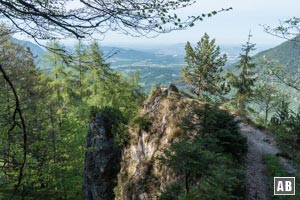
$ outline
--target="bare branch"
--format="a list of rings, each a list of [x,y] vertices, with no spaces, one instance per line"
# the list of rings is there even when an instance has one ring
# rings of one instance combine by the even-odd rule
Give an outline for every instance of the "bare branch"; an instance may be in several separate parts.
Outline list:
[[[15,88],[13,84],[9,78],[1,64],[0,65],[0,72],[2,73],[3,77],[10,87],[13,93],[15,100],[15,109],[13,113],[12,119],[13,123],[9,130],[8,129],[8,134],[9,134],[13,131],[16,126],[18,126],[22,129],[23,137],[23,160],[20,167],[18,179],[18,182],[15,188],[15,190],[11,197],[9,198],[11,199],[14,197],[20,186],[22,181],[24,170],[26,164],[27,156],[27,133],[25,121],[22,113],[20,105],[20,101]],[[18,121],[17,120],[17,116],[19,116],[21,123],[20,125]]]

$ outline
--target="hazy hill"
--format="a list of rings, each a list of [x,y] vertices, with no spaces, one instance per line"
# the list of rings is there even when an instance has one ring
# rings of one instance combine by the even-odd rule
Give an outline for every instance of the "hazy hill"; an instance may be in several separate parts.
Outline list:
[[[287,41],[275,47],[261,52],[257,54],[254,58],[256,62],[260,62],[258,61],[263,58],[274,61],[280,65],[281,65],[289,69],[298,69],[300,64],[300,36],[298,36],[292,40]]]
[[[182,43],[177,44],[163,45],[136,46],[130,47],[130,45],[121,47],[105,46],[100,45],[101,50],[103,51],[104,57],[111,65],[113,69],[124,73],[128,75],[133,73],[136,70],[140,71],[141,83],[148,92],[152,85],[167,85],[172,82],[177,84],[180,79],[180,70],[185,64],[184,60],[185,52],[184,48],[186,44]],[[241,51],[241,46],[235,45],[221,45],[221,49],[222,53],[226,53],[228,57],[228,61],[227,65],[231,65],[236,62]],[[24,45],[30,48],[36,58],[35,62],[38,67],[42,66],[40,61],[45,50],[39,46],[33,43],[16,39],[12,39],[17,43]],[[261,46],[257,48],[256,52],[267,47]],[[68,47],[70,50],[74,47]]]
[[[15,38],[12,38],[12,41],[15,43],[20,44],[24,46],[29,48],[31,51],[35,59],[35,64],[38,66],[40,63],[41,58],[45,51],[43,48],[38,45],[35,44],[29,41],[20,40]]]
[[[112,47],[106,46],[100,46],[100,48],[103,52],[106,58],[108,57],[110,59],[106,60],[111,63],[112,67],[118,67],[139,66],[145,66],[154,65],[159,66],[163,65],[165,66],[167,65],[182,64],[184,60],[183,61],[183,56],[173,55],[168,55],[160,53],[157,51],[149,51],[139,50],[127,48]]]

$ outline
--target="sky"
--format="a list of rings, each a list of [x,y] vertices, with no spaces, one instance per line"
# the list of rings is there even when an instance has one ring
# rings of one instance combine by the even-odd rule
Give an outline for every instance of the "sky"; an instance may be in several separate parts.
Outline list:
[[[248,34],[250,29],[253,36],[252,42],[261,45],[269,45],[274,46],[279,44],[285,40],[270,35],[264,32],[262,25],[266,25],[275,26],[279,24],[279,20],[283,20],[299,15],[300,0],[197,0],[197,3],[190,7],[180,11],[182,16],[203,13],[207,13],[214,10],[219,10],[223,8],[233,7],[233,10],[227,12],[223,12],[213,17],[197,23],[194,27],[187,29],[189,30],[176,31],[169,33],[160,35],[154,38],[135,38],[116,33],[109,33],[105,35],[103,42],[105,44],[127,45],[127,43],[136,45],[143,44],[153,45],[158,44],[164,44],[185,43],[188,41],[194,43],[200,40],[200,39],[206,31],[211,37],[216,38],[217,43],[227,45],[235,44],[234,45],[244,44],[247,40]]]
[[[162,34],[154,38],[136,37],[127,36],[116,32],[109,32],[103,36],[94,36],[102,39],[100,43],[104,45],[123,46],[153,46],[157,45],[185,43],[188,41],[195,43],[200,40],[204,33],[208,33],[211,37],[216,39],[217,44],[222,45],[239,45],[244,44],[247,40],[249,29],[253,35],[252,42],[258,45],[276,46],[285,40],[270,35],[264,32],[262,25],[270,25],[272,28],[279,24],[279,20],[283,20],[299,15],[300,0],[198,0],[195,4],[187,8],[178,11],[180,16],[183,17],[189,15],[198,15],[204,13],[208,13],[214,10],[218,10],[231,7],[234,8],[230,11],[220,13],[215,16],[208,18],[201,22],[200,21],[193,27],[187,30],[175,31],[170,33]],[[66,45],[74,44],[74,40],[67,40],[63,41]],[[76,3],[72,3],[72,7],[76,7]]]

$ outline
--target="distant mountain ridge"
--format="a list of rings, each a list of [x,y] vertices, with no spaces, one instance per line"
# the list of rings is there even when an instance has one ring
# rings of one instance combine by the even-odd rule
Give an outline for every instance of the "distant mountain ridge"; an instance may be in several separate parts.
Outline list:
[[[163,85],[167,86],[171,83],[178,83],[181,79],[181,69],[185,64],[184,60],[185,52],[184,48],[186,44],[180,43],[180,44],[153,46],[149,47],[145,46],[135,47],[134,48],[105,46],[100,45],[100,49],[101,49],[107,62],[110,63],[112,68],[127,75],[133,74],[134,71],[138,70],[141,78],[140,83],[144,86],[145,91],[149,91],[153,85]],[[41,60],[43,55],[46,51],[41,47],[31,42],[20,40],[14,38],[13,41],[23,45],[31,49],[35,58],[35,63],[37,67],[43,67]],[[241,51],[241,47],[237,45],[222,45],[221,48],[222,53],[226,53],[228,56],[228,60],[227,65],[229,66],[236,62]],[[71,52],[74,48],[70,46],[66,46]]]
[[[290,70],[295,70],[299,68],[300,66],[300,35],[291,40],[289,40],[273,48],[263,51],[259,53],[254,56],[254,60],[255,62],[259,62],[260,60],[265,59],[273,61],[277,64],[278,64]]]
[[[139,70],[141,80],[140,81],[141,84],[147,92],[151,89],[152,85],[167,85],[172,82],[176,82],[180,80],[180,69],[184,63],[184,59],[183,56],[169,55],[165,55],[161,53],[157,52],[149,52],[140,50],[136,50],[128,48],[124,48],[105,46],[100,45],[100,49],[101,49],[107,62],[111,64],[111,67],[115,70],[123,73],[127,75],[131,75],[134,71]],[[46,51],[41,47],[31,42],[12,38],[13,42],[23,45],[31,50],[33,54],[35,59],[35,63],[38,68],[44,68],[41,60],[43,56]],[[67,47],[71,52],[73,47]]]
[[[35,65],[38,66],[40,65],[40,62],[44,53],[45,53],[45,50],[41,47],[40,46],[33,43],[29,41],[21,40],[17,39],[12,37],[12,39],[11,37],[12,42],[16,43],[29,48],[31,51],[34,57]]]

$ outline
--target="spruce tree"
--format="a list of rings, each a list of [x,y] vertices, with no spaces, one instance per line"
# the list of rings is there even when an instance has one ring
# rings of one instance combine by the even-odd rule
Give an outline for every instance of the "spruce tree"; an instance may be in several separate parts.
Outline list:
[[[242,50],[244,53],[240,55],[240,59],[239,63],[235,66],[238,70],[239,73],[236,75],[230,72],[228,74],[230,85],[235,88],[236,88],[235,99],[238,111],[241,114],[245,114],[246,110],[246,104],[249,100],[254,90],[253,86],[254,86],[256,79],[256,74],[254,70],[255,68],[255,63],[252,62],[252,57],[250,56],[250,52],[254,50],[255,50],[255,44],[250,43],[251,35],[252,34],[249,34],[247,44],[243,45]]]

